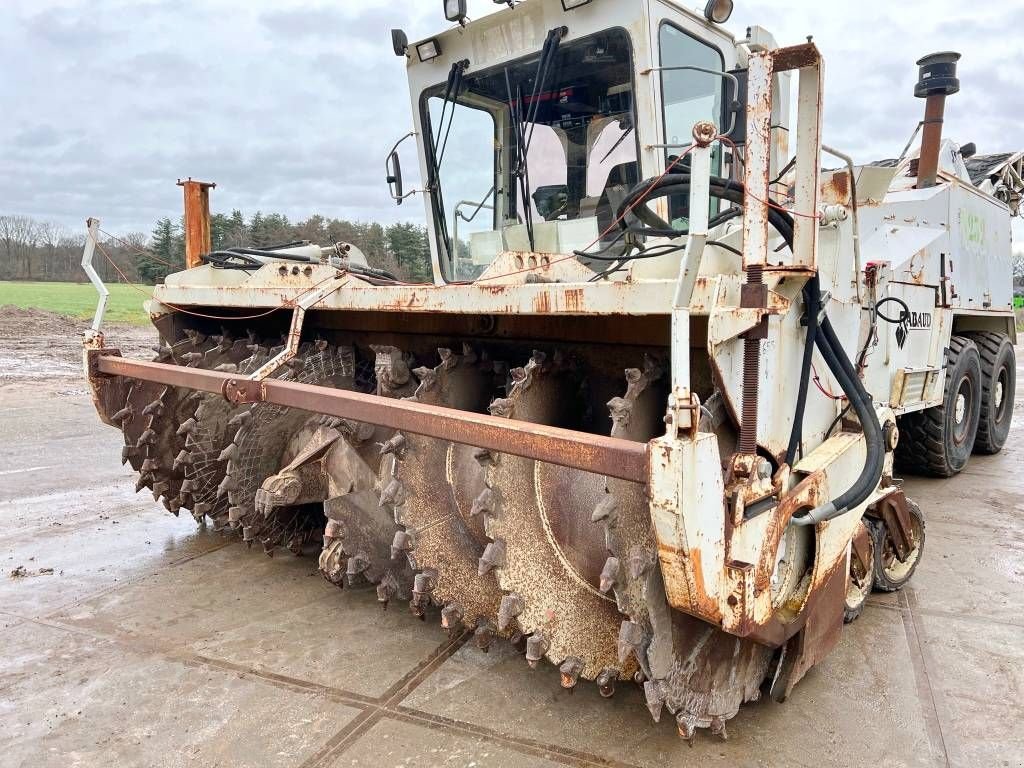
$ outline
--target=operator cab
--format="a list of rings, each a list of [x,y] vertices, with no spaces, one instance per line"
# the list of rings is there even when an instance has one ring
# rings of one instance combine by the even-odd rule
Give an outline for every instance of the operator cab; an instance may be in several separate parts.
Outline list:
[[[745,53],[720,26],[664,0],[652,2],[595,0],[574,6],[561,0],[529,0],[408,47],[409,71],[436,282],[473,281],[501,254],[508,251],[566,256],[582,250],[602,257],[591,264],[596,274],[627,247],[628,239],[615,222],[631,220],[620,207],[630,191],[644,179],[659,175],[691,142],[694,122],[709,119],[723,130],[736,120],[738,89],[727,73]],[[688,200],[682,196],[660,202],[659,216],[685,230]],[[716,150],[711,173],[719,175],[729,160]],[[398,160],[388,161],[393,182]],[[401,203],[402,191],[392,192]]]

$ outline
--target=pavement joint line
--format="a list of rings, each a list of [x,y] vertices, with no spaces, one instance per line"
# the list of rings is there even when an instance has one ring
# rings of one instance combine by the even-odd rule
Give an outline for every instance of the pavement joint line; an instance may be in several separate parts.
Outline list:
[[[3,615],[92,639],[112,642],[133,651],[155,655],[187,665],[234,673],[242,679],[252,680],[295,692],[319,695],[347,706],[361,710],[362,717],[355,718],[334,736],[342,738],[326,758],[336,758],[383,718],[409,722],[441,732],[449,731],[499,742],[523,754],[545,758],[570,766],[613,768],[638,768],[632,764],[526,738],[509,735],[475,724],[399,705],[413,690],[468,639],[469,635],[444,643],[381,696],[374,697],[277,673],[270,672],[180,649],[163,640],[141,635],[102,632],[57,621],[0,611]]]
[[[460,720],[449,718],[409,707],[399,706],[396,708],[387,710],[387,717],[441,731],[449,731],[482,738],[505,745],[519,752],[552,760],[571,766],[593,766],[603,768],[640,768],[634,764],[603,757],[565,747],[543,743],[532,739],[505,734],[486,727]]]
[[[906,606],[899,611],[910,654],[913,672],[924,719],[926,734],[932,751],[940,760],[940,765],[950,768],[961,763],[952,763],[947,744],[933,686],[928,672],[921,641],[913,614],[906,599],[906,589],[899,593],[900,602]]]
[[[956,738],[953,726],[955,719],[949,711],[946,699],[941,689],[937,690],[931,685],[943,737],[947,752],[954,765],[959,766],[964,764],[959,743]],[[929,666],[933,669],[939,668],[932,655],[928,641],[920,642],[920,637],[925,634],[921,629],[919,622],[920,610],[919,612],[916,592],[912,588],[905,590],[901,593],[901,598],[905,599],[914,630],[919,639],[921,651],[921,658],[927,675]]]
[[[471,635],[471,631],[467,630],[457,636],[451,638],[437,647],[404,676],[385,691],[377,700],[376,706],[366,709],[327,740],[317,752],[301,764],[299,768],[320,768],[328,765],[339,757],[363,735],[378,723],[385,715],[388,708],[393,709],[424,681],[428,676],[440,666],[468,641]]]

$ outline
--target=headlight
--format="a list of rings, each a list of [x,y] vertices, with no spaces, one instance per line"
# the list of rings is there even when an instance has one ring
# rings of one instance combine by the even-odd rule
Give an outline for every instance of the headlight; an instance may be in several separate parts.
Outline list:
[[[416,45],[417,54],[421,62],[425,62],[436,58],[441,55],[441,48],[438,39],[429,39]]]
[[[725,23],[730,17],[733,11],[734,5],[733,0],[708,0],[704,10],[704,15],[707,20],[714,23],[721,24]]]
[[[467,13],[467,0],[444,0],[445,16],[448,21],[455,22],[462,24],[465,20]]]

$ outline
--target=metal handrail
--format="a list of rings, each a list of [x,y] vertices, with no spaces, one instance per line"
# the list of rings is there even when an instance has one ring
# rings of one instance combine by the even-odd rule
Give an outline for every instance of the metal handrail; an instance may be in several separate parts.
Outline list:
[[[109,297],[109,291],[93,266],[92,262],[97,242],[100,220],[90,217],[87,221],[87,227],[88,233],[84,247],[81,265],[92,284],[97,290],[99,297],[90,331],[86,332],[86,339],[90,340],[101,334],[102,323]]]

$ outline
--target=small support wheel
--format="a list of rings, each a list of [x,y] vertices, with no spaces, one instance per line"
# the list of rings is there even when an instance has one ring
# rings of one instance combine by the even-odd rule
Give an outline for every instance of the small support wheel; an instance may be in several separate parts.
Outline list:
[[[848,624],[857,619],[862,612],[868,596],[873,590],[876,564],[875,549],[875,541],[870,525],[867,520],[862,520],[853,540],[849,560],[849,571],[844,608],[844,623]]]
[[[900,559],[896,546],[885,523],[880,520],[869,520],[868,525],[873,540],[874,556],[874,589],[881,592],[892,592],[899,591],[909,582],[921,559],[925,541],[925,522],[919,506],[908,498],[906,502],[910,517],[909,548],[904,558]]]

